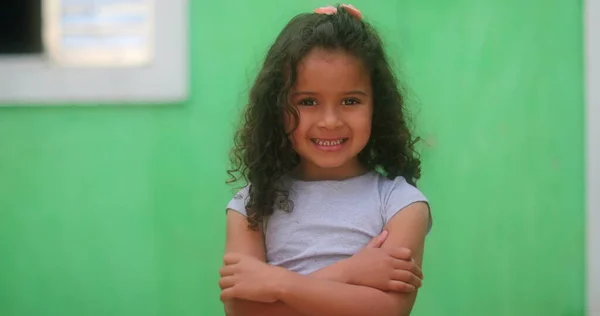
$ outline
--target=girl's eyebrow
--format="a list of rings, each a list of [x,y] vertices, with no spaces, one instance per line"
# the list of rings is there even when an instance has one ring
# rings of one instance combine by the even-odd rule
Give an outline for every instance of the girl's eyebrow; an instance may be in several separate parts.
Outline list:
[[[295,91],[291,94],[295,96],[300,95],[309,95],[314,96],[312,95],[316,95],[319,93],[308,91]]]
[[[291,94],[294,96],[303,95],[307,95],[311,96],[318,95],[318,93],[310,91],[296,91]],[[366,96],[368,96],[369,95],[365,92],[361,90],[351,90],[353,91],[349,91],[342,93],[345,95],[351,95],[356,94]]]
[[[357,94],[365,96],[367,96],[369,95],[365,92],[361,90],[352,90],[354,91],[349,91],[343,94],[348,95]]]

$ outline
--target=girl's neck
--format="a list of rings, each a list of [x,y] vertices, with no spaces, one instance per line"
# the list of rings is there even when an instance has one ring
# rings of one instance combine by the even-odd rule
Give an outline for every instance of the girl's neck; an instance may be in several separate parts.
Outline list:
[[[347,179],[362,175],[369,171],[368,169],[361,164],[356,158],[340,167],[330,168],[322,168],[304,160],[301,160],[300,164],[292,172],[292,176],[297,179],[305,181],[313,181],[334,180],[338,181]]]

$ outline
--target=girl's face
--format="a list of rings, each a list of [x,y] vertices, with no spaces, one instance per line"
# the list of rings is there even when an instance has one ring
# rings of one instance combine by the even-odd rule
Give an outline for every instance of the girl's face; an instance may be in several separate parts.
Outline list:
[[[373,107],[370,77],[361,60],[345,52],[319,49],[312,49],[298,66],[296,83],[291,92],[291,102],[297,107],[299,115],[298,128],[291,134],[294,148],[301,158],[300,170],[304,178],[311,179],[325,178],[330,179],[341,179],[354,176],[363,172],[363,168],[358,161],[357,156],[366,145],[370,137]],[[292,120],[288,118],[287,123],[288,130],[292,128]]]

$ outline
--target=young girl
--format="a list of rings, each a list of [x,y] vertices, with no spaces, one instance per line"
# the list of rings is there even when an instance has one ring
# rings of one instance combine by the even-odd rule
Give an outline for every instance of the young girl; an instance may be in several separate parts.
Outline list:
[[[249,183],[228,203],[226,252],[220,280],[221,296],[228,316],[266,315],[295,316],[409,315],[422,279],[421,266],[425,237],[431,224],[426,197],[414,186],[420,175],[420,165],[404,115],[404,104],[378,34],[363,20],[360,11],[348,4],[336,7],[325,7],[293,18],[276,39],[252,88],[243,126],[238,132],[232,154],[234,169],[229,171],[234,180],[242,179]]]

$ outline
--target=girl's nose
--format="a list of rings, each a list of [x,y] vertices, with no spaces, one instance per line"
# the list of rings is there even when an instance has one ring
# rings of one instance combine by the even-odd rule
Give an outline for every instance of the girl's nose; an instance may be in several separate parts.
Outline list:
[[[319,126],[328,129],[335,129],[341,127],[343,124],[339,111],[339,107],[335,106],[327,106],[323,108],[322,115]]]

